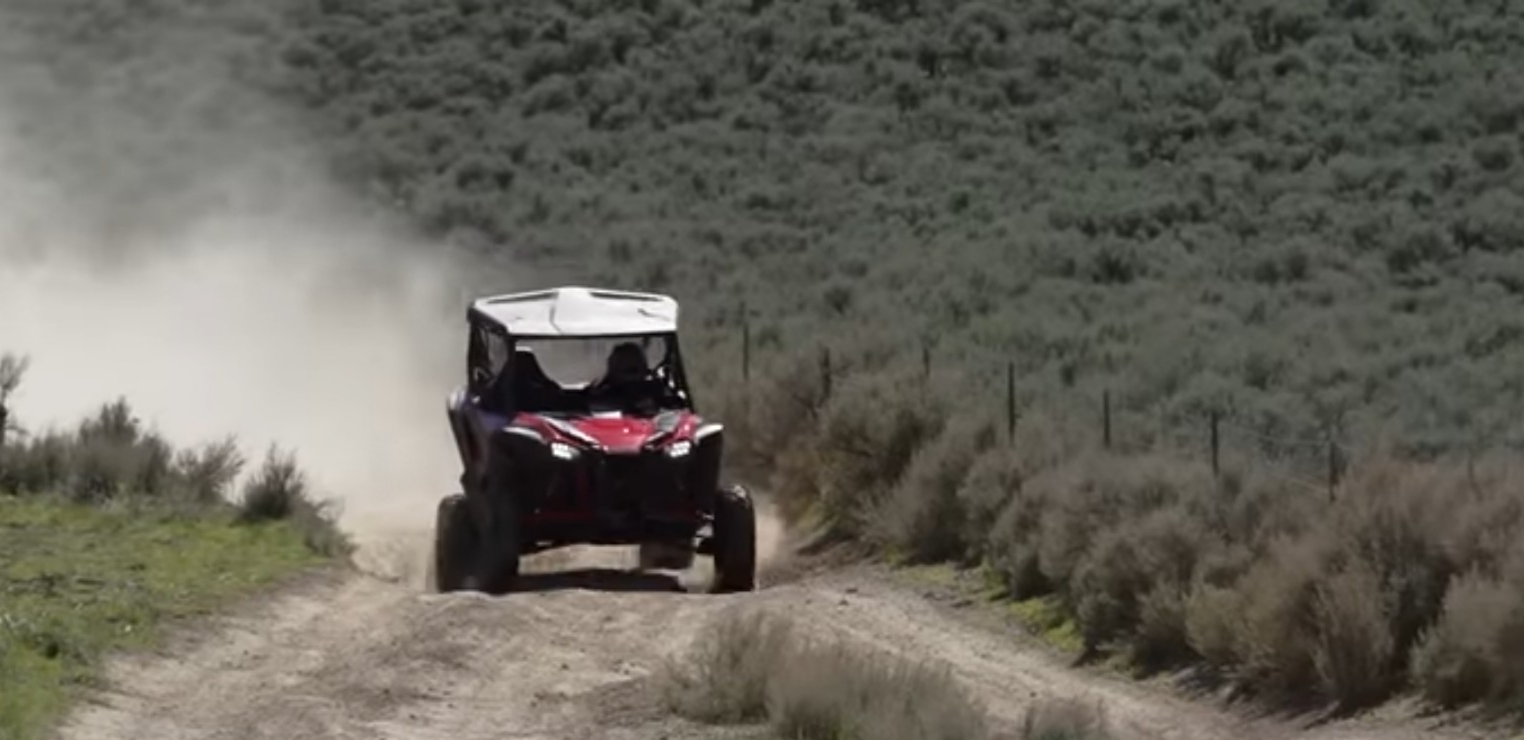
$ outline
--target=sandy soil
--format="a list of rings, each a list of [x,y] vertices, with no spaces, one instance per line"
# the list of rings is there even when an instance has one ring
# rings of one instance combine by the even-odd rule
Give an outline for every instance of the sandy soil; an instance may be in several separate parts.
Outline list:
[[[524,591],[500,598],[428,594],[422,581],[429,533],[416,532],[369,551],[361,572],[325,573],[186,635],[160,653],[123,658],[110,668],[109,688],[76,710],[62,730],[66,740],[230,738],[631,738],[766,737],[761,728],[715,728],[688,723],[664,713],[654,675],[666,659],[681,655],[703,621],[732,604],[787,611],[799,624],[912,656],[947,661],[1005,730],[1014,732],[1028,706],[1038,698],[1066,697],[1098,702],[1123,737],[1194,740],[1291,738],[1387,738],[1419,740],[1467,735],[1366,720],[1305,730],[1281,720],[1255,720],[1101,673],[1070,668],[1032,642],[982,626],[926,599],[881,569],[856,565],[794,576],[750,594],[719,596],[705,594],[704,558],[691,574],[641,573],[632,569],[633,553],[618,549],[585,549],[546,554],[531,561]],[[764,554],[786,550],[777,521],[763,519]]]

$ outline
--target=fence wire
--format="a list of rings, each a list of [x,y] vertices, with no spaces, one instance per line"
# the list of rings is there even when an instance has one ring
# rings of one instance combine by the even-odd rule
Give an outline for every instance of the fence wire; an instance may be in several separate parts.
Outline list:
[[[1098,431],[1098,439],[1112,439],[1112,449],[1143,449],[1164,452],[1213,465],[1216,472],[1235,461],[1251,463],[1256,473],[1309,492],[1323,494],[1336,490],[1348,462],[1347,456],[1352,445],[1346,437],[1329,432],[1307,435],[1274,432],[1259,428],[1231,414],[1176,409],[1154,415],[1121,414],[1101,414],[1103,428]]]

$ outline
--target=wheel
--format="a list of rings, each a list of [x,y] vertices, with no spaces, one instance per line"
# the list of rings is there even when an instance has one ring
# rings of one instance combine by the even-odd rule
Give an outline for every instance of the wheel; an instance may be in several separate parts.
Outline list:
[[[471,520],[464,496],[455,493],[440,500],[437,511],[434,546],[434,575],[436,589],[442,593],[464,590],[467,586],[469,569],[474,556],[476,538],[474,525]]]
[[[685,570],[691,567],[695,558],[694,548],[687,543],[677,542],[659,542],[655,543],[643,543],[638,547],[639,570]]]
[[[719,490],[716,498],[713,524],[715,577],[714,590],[721,593],[755,590],[756,554],[756,521],[754,505],[749,494],[741,487],[733,486]]]
[[[513,501],[504,501],[495,509],[493,525],[478,551],[475,567],[475,577],[471,579],[479,590],[492,595],[506,594],[514,588],[518,579],[522,549],[522,534],[518,506]]]

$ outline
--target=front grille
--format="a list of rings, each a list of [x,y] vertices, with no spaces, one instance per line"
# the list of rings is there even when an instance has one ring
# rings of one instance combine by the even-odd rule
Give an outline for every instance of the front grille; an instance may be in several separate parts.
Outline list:
[[[609,454],[604,459],[604,471],[605,489],[610,505],[620,509],[632,509],[638,507],[652,463],[651,456],[647,454]]]
[[[677,471],[680,466],[660,452],[642,452],[633,454],[607,454],[602,457],[601,491],[604,497],[603,503],[610,508],[631,513],[644,513],[670,507],[673,497],[681,494]]]

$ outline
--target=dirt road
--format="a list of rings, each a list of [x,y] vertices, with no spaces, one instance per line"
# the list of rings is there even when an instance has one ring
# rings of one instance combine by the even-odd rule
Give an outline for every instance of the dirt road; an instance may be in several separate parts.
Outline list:
[[[126,659],[111,668],[109,689],[77,710],[63,729],[66,740],[232,738],[648,738],[765,737],[761,728],[712,728],[672,718],[663,711],[654,675],[664,660],[682,653],[699,625],[729,605],[785,610],[802,625],[915,656],[946,660],[1004,728],[1014,730],[1027,707],[1038,697],[1073,697],[1100,702],[1122,737],[1197,740],[1284,738],[1411,738],[1468,737],[1362,723],[1301,731],[1285,723],[1247,719],[1110,677],[1071,669],[1019,638],[991,631],[936,606],[873,567],[851,567],[809,575],[750,594],[718,596],[702,593],[706,573],[644,574],[629,570],[633,554],[618,550],[578,550],[536,558],[522,592],[505,597],[428,594],[420,578],[428,533],[416,533],[388,551],[411,565],[400,569],[380,569],[372,551],[371,572],[328,574],[293,587],[279,597],[218,621],[159,654]],[[770,549],[778,548],[780,532],[770,519],[762,534]]]

